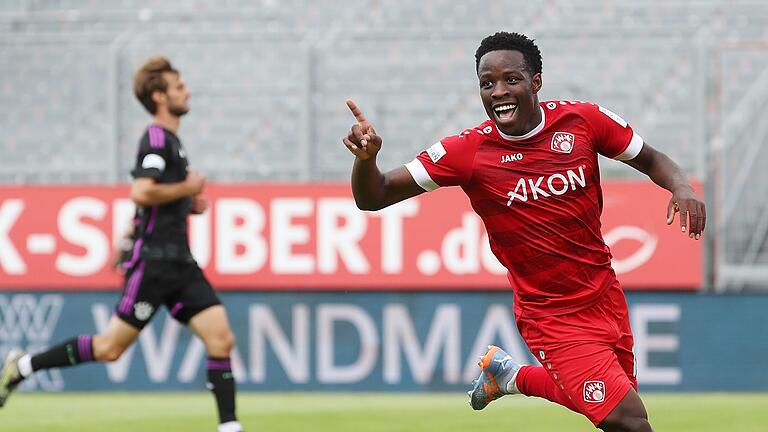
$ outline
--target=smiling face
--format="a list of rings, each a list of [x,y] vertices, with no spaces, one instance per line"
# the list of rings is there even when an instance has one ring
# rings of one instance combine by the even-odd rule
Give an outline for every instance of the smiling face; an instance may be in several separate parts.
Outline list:
[[[523,135],[535,128],[541,121],[541,113],[539,108],[538,93],[542,84],[540,73],[532,74],[521,52],[513,50],[496,50],[484,54],[478,64],[478,75],[481,99],[487,114],[495,123],[499,130],[509,135],[518,136]]]

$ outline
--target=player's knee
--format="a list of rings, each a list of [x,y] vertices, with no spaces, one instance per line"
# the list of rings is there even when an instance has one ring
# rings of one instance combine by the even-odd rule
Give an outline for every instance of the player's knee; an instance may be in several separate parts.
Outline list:
[[[110,362],[118,360],[125,351],[125,347],[113,344],[108,343],[104,343],[99,345],[94,344],[94,358],[99,361]]]
[[[235,345],[235,336],[231,331],[227,331],[222,334],[220,343],[222,350],[228,353],[232,350]]]
[[[107,362],[111,362],[115,361],[119,359],[123,352],[122,350],[118,350],[114,349],[105,352],[102,360]]]
[[[229,330],[225,330],[217,333],[207,341],[208,349],[210,354],[218,356],[228,356],[235,345],[235,335]]]
[[[611,413],[599,426],[604,432],[652,432],[652,428],[648,422],[647,415],[636,415],[618,412],[619,413]]]
[[[630,390],[622,400],[608,415],[598,426],[606,432],[653,432],[648,419],[647,411],[642,401],[634,390]]]

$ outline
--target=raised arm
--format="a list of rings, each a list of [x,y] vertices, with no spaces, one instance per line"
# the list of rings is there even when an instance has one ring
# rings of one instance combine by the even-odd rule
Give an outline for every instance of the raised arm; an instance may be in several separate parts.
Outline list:
[[[706,224],[706,213],[705,204],[698,199],[683,170],[665,154],[657,150],[645,142],[637,157],[623,162],[627,164],[649,176],[653,182],[672,193],[667,209],[667,225],[673,224],[675,212],[680,212],[680,223],[682,232],[688,231],[690,237],[698,240],[701,236]]]
[[[374,128],[366,119],[362,112],[352,100],[347,100],[347,105],[357,120],[343,141],[348,150],[356,156],[351,177],[351,184],[354,198],[358,207],[362,210],[378,210],[422,193],[426,191],[418,185],[405,167],[401,166],[386,173],[381,173],[376,163],[376,157],[382,145],[382,139],[376,133]]]

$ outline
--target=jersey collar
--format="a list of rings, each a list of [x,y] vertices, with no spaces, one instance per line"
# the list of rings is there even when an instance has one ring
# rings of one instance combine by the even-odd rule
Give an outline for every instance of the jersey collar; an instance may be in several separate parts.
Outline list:
[[[539,106],[542,115],[542,119],[540,123],[533,129],[527,133],[523,135],[519,136],[508,135],[504,133],[497,127],[496,129],[501,137],[509,141],[518,141],[527,139],[532,137],[539,133],[544,127],[546,121],[545,112],[541,106]]]

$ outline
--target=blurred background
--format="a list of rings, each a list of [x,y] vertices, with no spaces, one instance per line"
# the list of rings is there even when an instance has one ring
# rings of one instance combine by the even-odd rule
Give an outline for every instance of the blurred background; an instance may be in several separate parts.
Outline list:
[[[350,169],[349,155],[340,150],[340,137],[351,124],[343,99],[356,97],[388,141],[380,164],[392,169],[438,139],[481,122],[485,118],[478,96],[473,56],[481,38],[498,30],[523,32],[537,39],[543,54],[544,84],[541,99],[593,100],[626,117],[650,144],[666,152],[695,178],[706,184],[711,211],[711,254],[708,282],[724,290],[768,282],[766,240],[768,229],[768,178],[758,161],[766,157],[766,126],[762,113],[768,100],[768,12],[761,1],[464,1],[253,1],[51,0],[4,0],[0,5],[0,55],[2,59],[0,181],[12,184],[97,184],[125,182],[148,117],[130,92],[132,72],[148,56],[163,52],[182,71],[193,92],[192,109],[182,131],[194,165],[216,182],[346,180]],[[607,178],[638,176],[622,164],[605,163],[602,171]]]
[[[593,100],[624,117],[646,141],[669,155],[687,171],[709,207],[706,236],[696,243],[663,224],[668,196],[624,164],[601,159],[606,200],[604,233],[632,305],[641,381],[654,390],[768,390],[768,373],[764,371],[768,265],[768,172],[759,161],[768,159],[768,6],[758,0],[545,0],[539,1],[339,0],[1,0],[0,13],[0,354],[17,345],[35,350],[72,333],[99,331],[117,297],[121,279],[110,270],[110,252],[133,212],[126,196],[138,140],[151,120],[132,95],[132,72],[151,54],[167,55],[192,89],[191,109],[179,132],[193,166],[209,176],[212,211],[192,223],[194,253],[228,304],[239,340],[238,378],[246,390],[459,390],[475,372],[472,356],[493,340],[534,363],[515,331],[506,279],[486,249],[484,234],[460,191],[439,191],[380,215],[359,213],[349,198],[348,179],[353,160],[341,143],[353,120],[343,101],[353,97],[385,139],[379,163],[386,170],[408,161],[436,141],[486,119],[478,94],[473,54],[482,38],[499,30],[522,32],[536,39],[543,56],[543,101]],[[52,374],[26,385],[26,390],[198,390],[204,376],[195,367],[202,346],[175,332],[174,321],[159,316],[148,330],[158,335],[139,346],[143,354],[110,369],[100,366]],[[289,365],[290,356],[301,359],[298,369]]]

